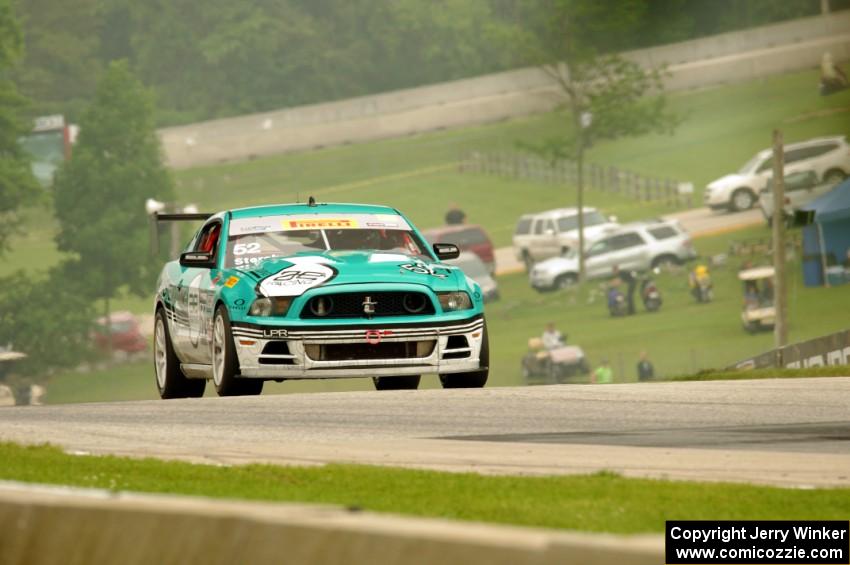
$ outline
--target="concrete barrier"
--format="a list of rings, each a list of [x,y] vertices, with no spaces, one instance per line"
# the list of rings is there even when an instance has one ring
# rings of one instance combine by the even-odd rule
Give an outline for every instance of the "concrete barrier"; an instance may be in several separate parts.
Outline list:
[[[492,565],[580,563],[586,565],[618,564],[655,565],[664,561],[663,535],[623,536],[566,533],[549,530],[412,518],[347,511],[339,507],[223,501],[198,498],[116,493],[97,490],[0,483],[0,562],[4,565],[29,565],[172,564],[201,563],[208,565],[239,563],[334,564],[483,564]]]
[[[537,68],[525,68],[507,72],[339,101],[305,106],[162,129],[160,135],[169,164],[176,168],[242,160],[295,151],[402,136],[439,129],[487,123],[551,110],[563,101],[562,93],[547,74]],[[816,67],[824,51],[831,51],[836,61],[850,60],[850,10],[827,15],[801,19],[673,44],[626,52],[622,55],[647,67],[667,65],[670,73],[665,86],[674,91],[745,81],[770,75]]]

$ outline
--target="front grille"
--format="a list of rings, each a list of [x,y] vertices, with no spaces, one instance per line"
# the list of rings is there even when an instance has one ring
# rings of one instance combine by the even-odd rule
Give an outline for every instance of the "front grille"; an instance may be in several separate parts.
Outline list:
[[[258,360],[259,364],[268,365],[290,365],[294,364],[294,359],[290,352],[287,341],[269,341],[264,347],[262,352]]]
[[[329,294],[314,297],[307,301],[300,314],[301,319],[350,318],[364,318],[394,316],[423,315],[431,315],[435,313],[434,306],[428,295],[420,292],[394,292],[364,292]],[[366,314],[367,306],[375,310],[373,314]],[[369,306],[363,303],[374,303]]]
[[[398,359],[418,359],[428,357],[433,351],[437,340],[421,340],[423,341],[399,342],[384,342],[376,344],[360,343],[320,344],[305,344],[305,351],[308,357],[315,361],[381,360]]]

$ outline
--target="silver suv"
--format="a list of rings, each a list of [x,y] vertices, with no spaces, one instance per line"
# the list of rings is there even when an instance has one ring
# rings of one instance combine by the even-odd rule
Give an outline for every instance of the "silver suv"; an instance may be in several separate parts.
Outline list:
[[[588,278],[603,278],[611,275],[613,267],[617,265],[620,269],[642,271],[668,264],[680,264],[697,256],[689,235],[681,227],[677,221],[654,220],[627,224],[612,232],[604,234],[592,242],[585,253],[585,270]],[[551,290],[568,286],[576,283],[578,279],[578,257],[576,251],[571,251],[563,256],[551,258],[535,265],[530,272],[530,284],[537,290]]]
[[[535,262],[566,253],[578,245],[578,208],[560,208],[533,214],[522,215],[518,220],[513,239],[514,252],[518,260],[523,261],[529,269]],[[619,227],[614,218],[607,218],[595,208],[584,207],[584,231],[586,242],[606,232]]]
[[[764,149],[757,154],[736,173],[726,175],[709,183],[704,192],[704,203],[713,209],[727,208],[733,211],[749,209],[756,203],[759,194],[773,174],[772,149]],[[800,171],[811,170],[826,184],[836,184],[850,175],[850,148],[844,135],[812,139],[804,142],[787,144],[784,149],[784,172],[786,176]]]

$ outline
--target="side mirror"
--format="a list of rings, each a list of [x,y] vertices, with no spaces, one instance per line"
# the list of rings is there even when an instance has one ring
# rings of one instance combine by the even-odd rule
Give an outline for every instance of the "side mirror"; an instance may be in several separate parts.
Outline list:
[[[555,236],[555,231],[552,229],[546,229],[544,233],[546,236],[553,237]]]
[[[608,221],[612,223],[617,223],[618,221],[618,217],[614,215],[610,215],[609,217],[608,215]]]
[[[459,258],[460,251],[457,245],[448,243],[435,243],[433,246],[434,253],[439,260],[447,260]]]
[[[212,252],[189,251],[181,254],[179,262],[181,266],[185,267],[202,268],[215,268],[214,256]]]

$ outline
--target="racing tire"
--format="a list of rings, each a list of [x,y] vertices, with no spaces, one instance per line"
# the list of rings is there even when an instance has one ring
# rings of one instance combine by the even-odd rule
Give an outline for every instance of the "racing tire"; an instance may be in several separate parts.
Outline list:
[[[440,381],[444,389],[466,388],[483,388],[488,380],[489,372],[489,340],[486,322],[485,323],[481,349],[479,357],[480,365],[483,369],[477,371],[471,372],[444,374],[439,375]]]
[[[162,399],[169,399],[195,397],[203,396],[206,385],[206,379],[187,379],[180,368],[180,362],[173,348],[164,309],[159,307],[155,316],[154,339],[154,359],[156,383],[158,392]]]
[[[229,317],[226,309],[223,305],[219,305],[216,310],[214,318],[213,331],[212,359],[213,382],[218,396],[235,396],[258,395],[262,392],[264,381],[259,379],[238,378],[239,370],[238,360],[232,335]]]
[[[376,390],[416,390],[420,384],[421,376],[419,375],[407,375],[405,376],[394,376],[372,377],[373,383]]]
[[[739,188],[734,191],[730,199],[730,210],[734,212],[740,212],[751,209],[756,201],[756,197],[752,190],[745,188]]]

